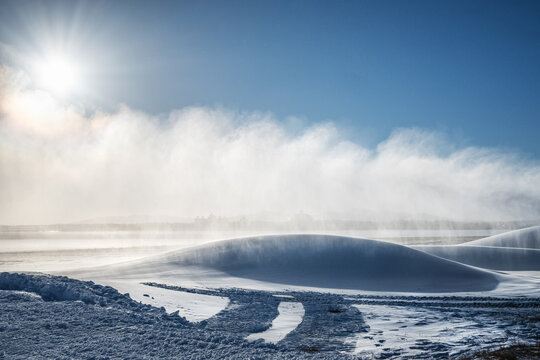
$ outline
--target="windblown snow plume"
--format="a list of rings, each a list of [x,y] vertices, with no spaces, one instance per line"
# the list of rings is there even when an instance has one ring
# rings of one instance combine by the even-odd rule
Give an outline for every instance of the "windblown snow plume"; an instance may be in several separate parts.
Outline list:
[[[218,108],[186,108],[171,112],[166,118],[153,116],[124,106],[114,113],[96,113],[88,115],[76,106],[59,104],[50,94],[27,88],[24,77],[5,67],[1,72],[0,89],[0,224],[15,224],[72,221],[99,216],[145,213],[196,216],[212,213],[227,216],[264,212],[296,213],[301,210],[322,218],[337,215],[358,219],[385,219],[416,218],[424,216],[449,220],[507,220],[539,218],[540,211],[540,165],[495,150],[476,148],[457,149],[433,133],[417,129],[400,129],[372,150],[346,140],[332,123],[313,125],[293,134],[270,114],[236,112]]]

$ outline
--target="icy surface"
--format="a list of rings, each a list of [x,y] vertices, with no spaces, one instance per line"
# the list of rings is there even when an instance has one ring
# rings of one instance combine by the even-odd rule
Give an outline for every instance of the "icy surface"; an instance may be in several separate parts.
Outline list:
[[[162,288],[154,287],[131,281],[109,281],[105,283],[123,293],[128,293],[131,298],[142,303],[158,307],[163,307],[169,314],[178,311],[179,315],[191,322],[198,322],[204,320],[213,316],[227,307],[229,299],[225,297],[192,293],[181,291],[174,291]]]
[[[276,343],[282,340],[285,336],[296,328],[302,321],[304,314],[304,309],[301,303],[293,302],[281,302],[278,307],[278,311],[279,315],[273,320],[270,328],[264,332],[252,334],[247,337],[247,340],[251,340],[251,341],[260,339],[270,343]]]

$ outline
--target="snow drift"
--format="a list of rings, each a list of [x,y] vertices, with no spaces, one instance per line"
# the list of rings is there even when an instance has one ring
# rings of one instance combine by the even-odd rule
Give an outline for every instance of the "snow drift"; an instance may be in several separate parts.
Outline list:
[[[516,271],[540,271],[540,226],[523,229],[507,232],[458,245],[440,246],[415,246],[414,248],[439,257],[478,267],[495,270]]]
[[[463,245],[484,246],[509,247],[515,248],[519,248],[540,249],[540,226],[536,226],[527,228],[508,232],[469,242]]]
[[[451,245],[449,246],[415,246],[414,248],[439,257],[478,267],[495,270],[516,271],[540,271],[540,249],[515,248],[509,247],[479,246],[457,245]]]
[[[321,235],[280,235],[226,240],[165,254],[160,257],[126,265],[123,270],[129,273],[151,271],[171,272],[177,269],[193,266],[213,269],[237,277],[290,285],[381,291],[418,292],[444,292],[493,290],[499,283],[493,274],[433,256],[420,251],[403,246],[379,241],[345,237]]]

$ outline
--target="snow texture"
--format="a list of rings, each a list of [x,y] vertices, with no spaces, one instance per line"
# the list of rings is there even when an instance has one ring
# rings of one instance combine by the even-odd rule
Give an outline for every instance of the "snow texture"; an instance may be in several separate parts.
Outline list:
[[[280,293],[235,289],[192,289],[150,283],[145,286],[203,295],[219,295],[231,301],[227,308],[208,319],[197,323],[190,323],[176,313],[168,314],[165,310],[137,302],[111,288],[64,277],[2,273],[0,277],[0,356],[9,359],[61,359],[152,358],[175,359],[350,359],[367,356],[395,359],[426,359],[468,356],[481,349],[510,344],[516,342],[533,343],[539,338],[538,313],[540,302],[539,298],[448,297],[351,295],[311,292],[294,292]],[[249,341],[245,339],[250,333],[263,332],[271,327],[283,298],[274,295],[291,295],[296,303],[301,303],[305,312],[302,322],[275,345],[261,340]]]

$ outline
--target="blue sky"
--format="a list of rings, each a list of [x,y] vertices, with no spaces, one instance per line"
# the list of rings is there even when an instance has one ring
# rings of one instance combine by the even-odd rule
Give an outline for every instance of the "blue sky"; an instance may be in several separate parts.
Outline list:
[[[292,115],[303,119],[305,125],[332,120],[351,140],[373,147],[397,128],[417,127],[444,132],[459,146],[471,145],[511,149],[535,159],[540,157],[538,138],[540,129],[540,3],[521,1],[326,1],[146,1],[36,2],[3,0],[0,4],[0,41],[27,53],[40,48],[45,37],[54,42],[65,44],[66,48],[92,65],[87,82],[97,96],[80,99],[89,108],[113,109],[119,102],[157,115],[190,105],[219,106],[244,111],[268,111],[283,119]]]

